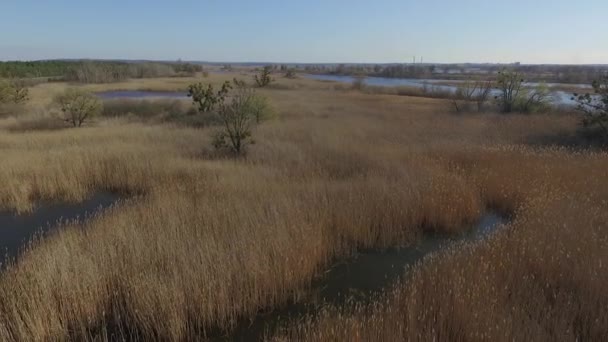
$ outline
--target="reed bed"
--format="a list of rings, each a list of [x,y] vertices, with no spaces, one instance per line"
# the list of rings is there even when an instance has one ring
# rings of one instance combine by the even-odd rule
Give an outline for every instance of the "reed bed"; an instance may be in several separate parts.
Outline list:
[[[239,320],[294,302],[306,300],[309,287],[333,261],[360,249],[414,244],[425,231],[457,232],[476,220],[489,207],[514,216],[515,221],[498,234],[481,243],[438,253],[411,270],[406,282],[397,284],[370,307],[328,308],[318,318],[294,324],[271,338],[279,340],[349,340],[448,339],[595,338],[605,335],[607,299],[600,286],[606,283],[606,216],[608,156],[604,153],[527,145],[539,137],[577,130],[570,115],[501,117],[495,114],[456,116],[445,113],[442,100],[336,91],[308,83],[304,88],[264,90],[282,117],[259,127],[255,132],[256,142],[243,160],[219,159],[208,147],[213,128],[198,129],[168,124],[143,124],[121,119],[104,119],[87,128],[19,133],[10,130],[11,119],[0,121],[0,146],[5,160],[0,168],[0,207],[26,213],[38,201],[79,201],[100,190],[125,194],[129,199],[82,225],[68,225],[52,236],[35,242],[0,276],[0,340],[188,340],[206,338],[218,331],[228,332]]]

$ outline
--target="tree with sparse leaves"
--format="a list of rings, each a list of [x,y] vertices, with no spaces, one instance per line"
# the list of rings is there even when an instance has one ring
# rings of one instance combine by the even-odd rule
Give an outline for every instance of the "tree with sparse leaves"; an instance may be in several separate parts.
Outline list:
[[[498,73],[498,77],[496,83],[498,89],[500,93],[497,97],[498,103],[503,113],[510,113],[513,111],[518,98],[523,90],[523,82],[524,84],[523,74],[519,73],[520,72],[504,69]]]
[[[550,102],[549,90],[545,83],[541,83],[533,87],[526,87],[524,79],[524,74],[515,70],[502,69],[499,73],[495,83],[499,93],[496,97],[500,110],[504,113],[518,112],[527,113],[531,113],[545,111],[550,108],[549,102]]]
[[[80,127],[94,117],[101,113],[103,109],[103,105],[99,98],[91,93],[81,89],[75,88],[69,88],[54,98],[54,101],[59,107],[63,114],[63,120],[75,127]]]
[[[219,107],[218,113],[222,126],[220,130],[216,132],[213,141],[214,147],[219,150],[223,149],[227,149],[236,155],[241,155],[245,151],[247,146],[253,143],[252,135],[253,127],[267,117],[270,111],[266,99],[256,94],[254,89],[250,88],[242,81],[234,79],[233,83],[234,89],[229,101],[223,102]]]
[[[264,68],[259,71],[259,74],[254,76],[255,81],[259,88],[260,87],[265,87],[274,81],[271,76],[272,71],[273,67],[271,66],[265,66]]]

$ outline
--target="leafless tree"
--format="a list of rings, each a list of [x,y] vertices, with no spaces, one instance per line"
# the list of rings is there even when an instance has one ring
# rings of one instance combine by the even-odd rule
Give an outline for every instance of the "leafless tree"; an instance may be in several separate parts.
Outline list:
[[[457,112],[461,111],[471,103],[476,103],[478,111],[482,111],[491,94],[493,86],[493,82],[489,80],[468,80],[458,86],[452,98],[452,102]]]

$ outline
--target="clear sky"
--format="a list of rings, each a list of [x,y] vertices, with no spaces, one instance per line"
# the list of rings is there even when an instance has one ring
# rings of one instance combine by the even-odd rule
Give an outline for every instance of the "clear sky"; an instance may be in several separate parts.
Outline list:
[[[0,0],[0,60],[21,60],[63,58],[105,58],[224,61],[293,62],[410,62],[413,56],[423,56],[425,62],[499,62],[546,63],[608,63],[608,0],[367,0],[210,0],[188,1],[128,0]]]

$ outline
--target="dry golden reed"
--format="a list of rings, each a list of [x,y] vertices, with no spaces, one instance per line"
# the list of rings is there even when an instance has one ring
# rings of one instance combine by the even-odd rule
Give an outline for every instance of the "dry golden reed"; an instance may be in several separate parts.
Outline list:
[[[279,89],[264,90],[282,117],[259,127],[245,160],[218,159],[209,149],[211,130],[128,122],[122,119],[102,120],[88,128],[20,133],[8,131],[12,118],[0,123],[0,146],[4,160],[0,168],[0,207],[26,213],[37,200],[78,201],[102,190],[127,195],[123,202],[80,227],[68,225],[53,236],[33,244],[0,278],[0,340],[102,340],[119,338],[147,340],[192,340],[219,329],[228,330],[240,319],[305,298],[311,282],[334,260],[361,248],[413,244],[425,230],[457,232],[476,220],[489,207],[515,216],[515,221],[487,242],[438,253],[414,269],[404,284],[398,284],[371,308],[328,309],[317,319],[291,327],[275,339],[326,340],[468,339],[575,338],[592,339],[606,334],[606,295],[600,290],[606,282],[606,215],[608,155],[600,152],[575,152],[554,147],[529,146],[547,136],[575,131],[574,119],[568,115],[548,116],[449,115],[444,101],[336,90],[322,83],[305,80],[282,80]]]

